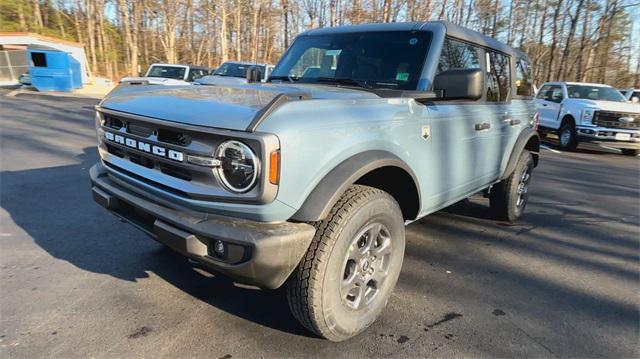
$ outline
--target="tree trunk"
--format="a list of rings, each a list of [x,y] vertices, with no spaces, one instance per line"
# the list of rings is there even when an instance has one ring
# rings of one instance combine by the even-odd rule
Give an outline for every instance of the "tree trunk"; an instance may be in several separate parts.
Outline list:
[[[391,0],[384,0],[383,11],[383,22],[387,23],[390,22],[391,16]]]
[[[575,32],[578,22],[580,18],[581,10],[584,4],[584,0],[578,0],[576,7],[576,11],[573,17],[572,15],[570,24],[569,31],[562,54],[559,67],[556,76],[557,79],[562,80],[566,78],[567,74],[568,65],[567,63],[572,43],[575,36]]]
[[[23,3],[22,1],[18,1],[17,4],[17,9],[19,21],[20,30],[24,32],[28,31],[28,28],[25,17]]]
[[[40,30],[43,28],[43,24],[41,10],[40,4],[39,0],[32,0],[33,8],[33,23],[35,29]]]
[[[91,71],[93,72],[97,71],[96,41],[95,40],[95,4],[93,0],[86,0],[85,4],[86,8],[87,26],[87,36],[89,44],[89,50],[91,62]]]
[[[228,23],[227,19],[228,15],[227,6],[227,0],[220,0],[220,11],[219,13],[221,25],[220,34],[221,58],[221,62],[225,62],[228,61]]]
[[[242,0],[236,0],[235,8],[235,27],[236,39],[235,43],[236,47],[236,58],[237,62],[242,60],[242,40],[241,42],[242,37],[241,33],[242,17]]]

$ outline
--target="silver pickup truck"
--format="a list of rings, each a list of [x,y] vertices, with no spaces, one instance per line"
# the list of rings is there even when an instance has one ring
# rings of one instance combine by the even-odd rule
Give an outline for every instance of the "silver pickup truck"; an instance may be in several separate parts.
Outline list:
[[[522,215],[529,197],[529,187],[540,146],[527,56],[495,40],[446,22],[361,25],[311,30],[299,35],[277,64],[268,81],[228,86],[126,86],[116,89],[96,107],[96,124],[100,161],[90,170],[94,200],[116,215],[213,272],[224,274],[240,282],[272,290],[285,285],[292,314],[309,330],[332,341],[342,341],[364,331],[383,311],[399,276],[405,249],[405,225],[481,191],[486,194],[497,219],[514,222]]]

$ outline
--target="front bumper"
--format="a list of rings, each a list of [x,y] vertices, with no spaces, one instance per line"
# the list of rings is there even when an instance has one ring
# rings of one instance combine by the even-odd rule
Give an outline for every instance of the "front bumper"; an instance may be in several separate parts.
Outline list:
[[[580,142],[589,142],[621,149],[640,149],[640,131],[636,130],[590,126],[577,126],[576,128]],[[621,139],[621,137],[625,137],[628,135],[628,139]]]
[[[129,190],[115,179],[109,176],[102,164],[98,163],[90,169],[93,199],[99,204],[113,213],[174,250],[189,257],[206,269],[224,274],[240,282],[274,290],[282,285],[295,268],[308,248],[315,233],[314,227],[305,223],[280,222],[276,223],[259,222],[192,211],[164,204],[144,198]],[[214,245],[219,240],[223,242],[224,250],[222,254],[214,250]]]

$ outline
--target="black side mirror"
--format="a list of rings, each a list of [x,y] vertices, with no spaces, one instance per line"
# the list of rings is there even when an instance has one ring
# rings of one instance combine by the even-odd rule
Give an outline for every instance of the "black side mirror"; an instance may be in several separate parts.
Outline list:
[[[259,69],[257,66],[253,66],[249,68],[248,67],[246,74],[246,79],[248,83],[256,82],[260,82],[262,77]]]
[[[484,78],[481,69],[451,69],[440,73],[435,77],[433,85],[434,91],[439,94],[441,99],[451,100],[454,99],[462,99],[477,100],[482,97],[484,86]]]

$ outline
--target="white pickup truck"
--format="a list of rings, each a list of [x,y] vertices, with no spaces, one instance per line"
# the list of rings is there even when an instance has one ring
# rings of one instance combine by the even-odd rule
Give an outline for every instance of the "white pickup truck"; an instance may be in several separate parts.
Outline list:
[[[634,156],[640,153],[640,104],[627,102],[618,90],[606,85],[599,84],[564,82],[550,82],[542,85],[536,97],[536,108],[539,114],[540,128],[541,133],[554,132],[558,133],[560,148],[568,151],[575,150],[580,142],[590,142],[619,149],[626,155]]]
[[[195,80],[208,74],[210,70],[206,67],[190,65],[170,64],[155,63],[150,65],[145,75],[138,77],[127,77],[120,79],[121,84],[137,85],[135,84],[168,85],[178,86],[183,85],[190,85]]]

